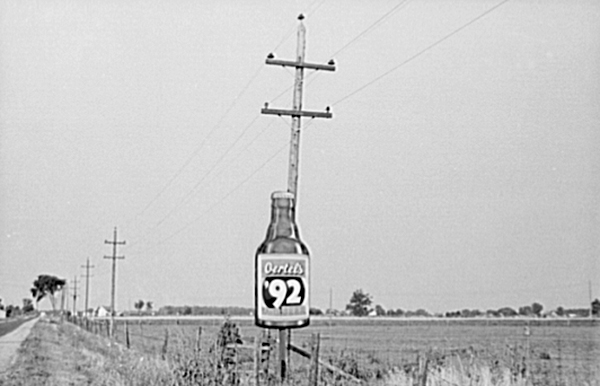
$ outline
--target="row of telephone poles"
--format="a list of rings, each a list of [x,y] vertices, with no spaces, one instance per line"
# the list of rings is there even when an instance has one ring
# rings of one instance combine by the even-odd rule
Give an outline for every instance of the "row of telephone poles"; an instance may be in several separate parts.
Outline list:
[[[118,241],[117,234],[117,229],[115,226],[113,236],[113,240],[105,240],[105,244],[109,244],[113,246],[113,252],[111,256],[104,256],[105,259],[112,259],[111,292],[111,303],[109,312],[111,316],[110,323],[110,334],[112,335],[114,328],[115,305],[116,287],[116,261],[124,258],[124,256],[117,256],[117,245],[125,245],[126,241]],[[87,315],[89,311],[90,278],[91,278],[90,270],[96,267],[90,263],[90,259],[88,257],[85,264],[80,267],[85,269],[85,273],[83,276],[85,279],[85,303],[84,314]],[[73,299],[72,311],[74,315],[77,313],[78,283],[77,276],[75,276],[72,282],[73,294],[71,295]],[[63,306],[64,302],[65,293],[63,293]]]

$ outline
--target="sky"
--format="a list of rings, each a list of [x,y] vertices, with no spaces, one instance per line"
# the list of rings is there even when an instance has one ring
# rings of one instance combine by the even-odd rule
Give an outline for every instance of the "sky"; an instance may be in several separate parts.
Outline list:
[[[542,303],[545,308],[588,306],[590,296],[600,298],[600,3],[595,1],[345,0],[233,1],[229,0],[71,1],[0,0],[0,296],[5,304],[21,304],[38,274],[52,274],[68,280],[72,296],[77,279],[78,309],[84,304],[86,259],[90,259],[89,306],[110,305],[112,247],[107,243],[117,226],[121,259],[117,263],[117,310],[131,309],[137,300],[152,301],[155,308],[166,305],[253,305],[254,253],[265,236],[270,216],[270,193],[287,188],[290,119],[259,113],[265,101],[273,108],[291,109],[294,69],[264,64],[268,53],[289,61],[295,58],[297,17],[302,12],[307,33],[306,61],[318,64],[335,59],[336,72],[305,71],[303,109],[321,111],[330,105],[333,119],[302,119],[297,214],[300,235],[311,251],[311,307],[344,309],[353,291],[361,288],[383,307],[438,312],[467,308],[492,309]]]

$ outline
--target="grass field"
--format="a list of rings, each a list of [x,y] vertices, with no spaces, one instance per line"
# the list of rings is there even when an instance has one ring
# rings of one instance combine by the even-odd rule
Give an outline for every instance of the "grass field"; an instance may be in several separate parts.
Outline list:
[[[425,358],[441,368],[457,364],[462,367],[475,364],[490,369],[507,369],[515,375],[525,375],[530,385],[600,385],[600,320],[526,320],[522,319],[500,320],[481,319],[477,320],[443,319],[422,320],[418,319],[367,319],[315,318],[310,327],[292,332],[292,341],[296,346],[307,347],[311,333],[319,333],[321,337],[321,358],[363,379],[376,379],[392,372],[406,370],[417,365],[419,358]],[[166,333],[168,337],[167,355],[177,355],[184,351],[192,350],[200,327],[202,331],[201,347],[205,350],[212,346],[224,318],[186,318],[163,320],[149,318],[141,319],[132,318],[127,321],[130,341],[133,348],[146,353],[160,353],[164,346]],[[258,332],[250,318],[233,318],[245,342],[251,344]],[[307,360],[291,355],[290,372],[302,372],[306,370]],[[117,339],[125,343],[124,322],[117,319]],[[241,362],[251,362],[253,356],[251,352],[241,355]],[[272,337],[277,337],[273,330]]]

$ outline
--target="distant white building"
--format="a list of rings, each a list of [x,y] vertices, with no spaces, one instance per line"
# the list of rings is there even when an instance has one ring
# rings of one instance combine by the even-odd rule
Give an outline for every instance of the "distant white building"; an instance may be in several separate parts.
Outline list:
[[[111,307],[109,306],[98,306],[94,311],[94,315],[97,317],[107,317],[111,315]]]

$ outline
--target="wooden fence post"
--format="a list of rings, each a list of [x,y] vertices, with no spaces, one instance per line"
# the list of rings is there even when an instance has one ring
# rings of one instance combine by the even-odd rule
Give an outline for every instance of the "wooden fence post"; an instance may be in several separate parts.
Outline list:
[[[424,359],[419,358],[419,369],[421,373],[420,376],[419,382],[419,386],[425,386],[427,385],[427,381],[429,362],[429,357],[425,357]]]
[[[319,357],[320,334],[316,334],[311,334],[311,348],[310,361],[309,382],[309,386],[318,386],[318,379]]]
[[[260,376],[262,365],[262,342],[263,332],[260,328],[255,339],[255,353],[254,357],[255,377],[255,386],[260,386]]]
[[[168,348],[168,340],[169,336],[168,332],[168,328],[165,328],[165,337],[161,352],[161,356],[163,360],[166,359],[166,356]]]
[[[196,338],[195,352],[197,356],[200,354],[201,348],[201,344],[202,328],[203,327],[199,326],[197,331]]]
[[[125,332],[126,346],[129,350],[130,346],[130,340],[129,329],[127,321],[125,321]]]

